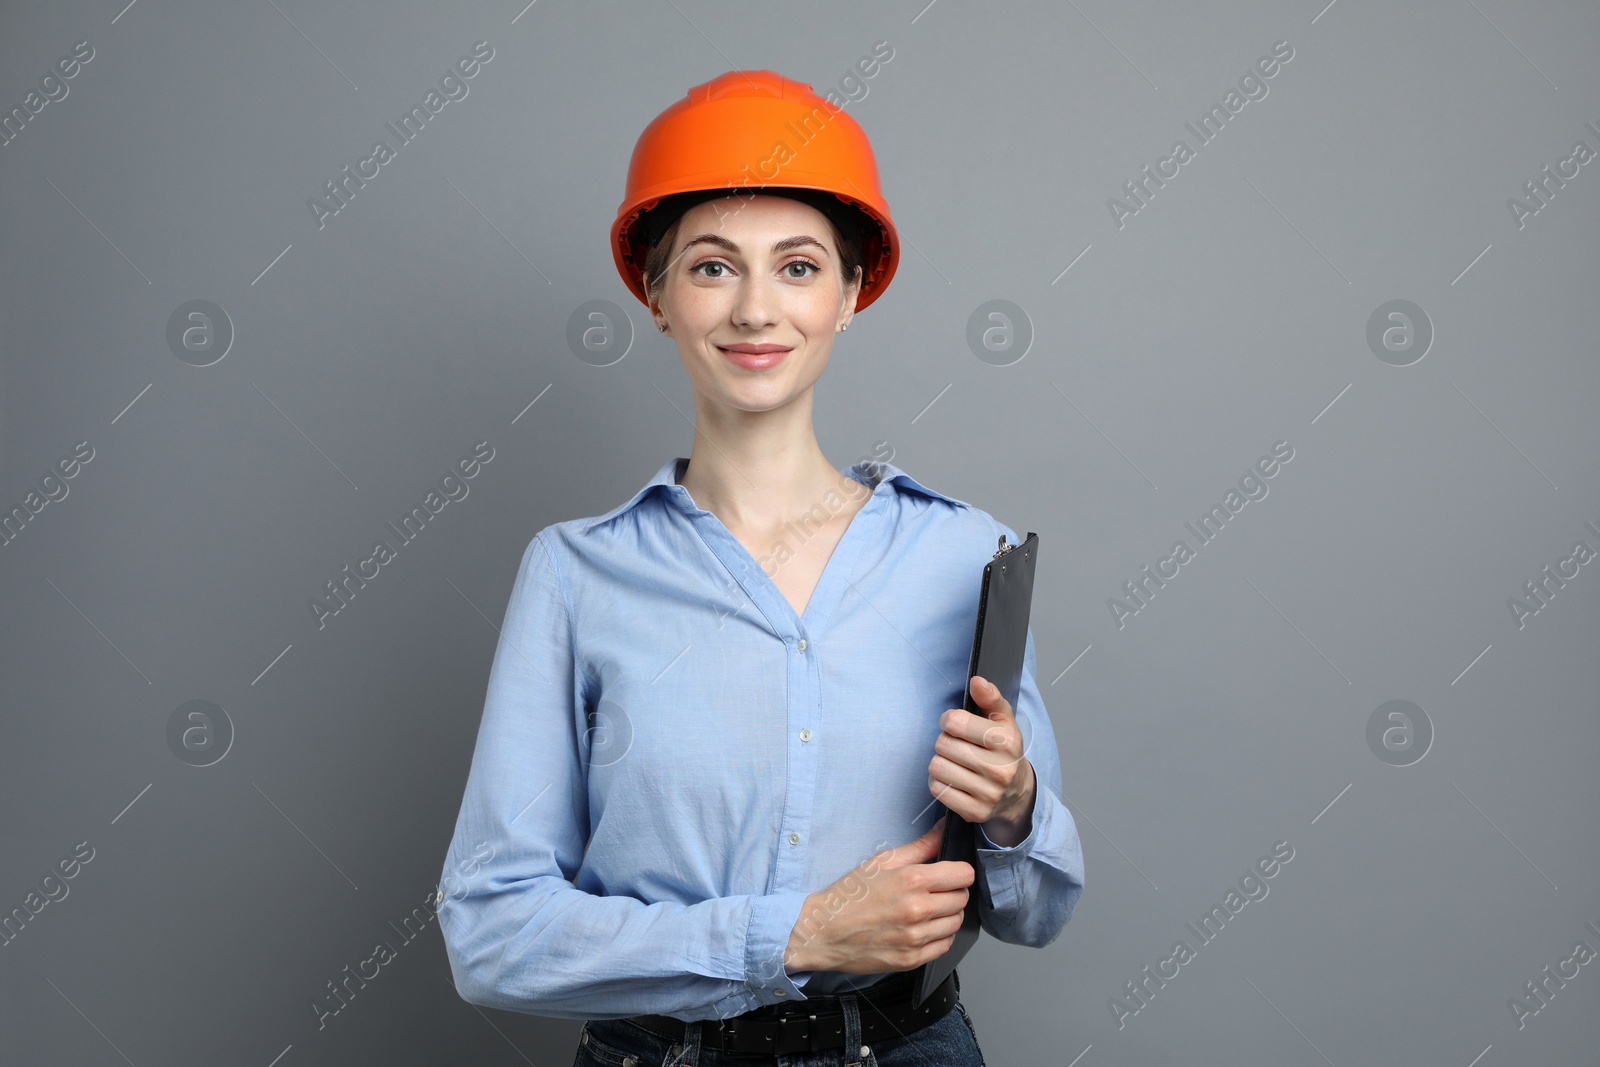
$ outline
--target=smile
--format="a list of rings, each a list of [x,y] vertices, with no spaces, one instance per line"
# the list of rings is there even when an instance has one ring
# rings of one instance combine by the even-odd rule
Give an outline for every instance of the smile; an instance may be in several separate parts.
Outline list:
[[[732,363],[749,370],[762,370],[776,366],[793,350],[789,348],[766,345],[756,346],[735,346],[731,348],[718,347],[719,351]]]

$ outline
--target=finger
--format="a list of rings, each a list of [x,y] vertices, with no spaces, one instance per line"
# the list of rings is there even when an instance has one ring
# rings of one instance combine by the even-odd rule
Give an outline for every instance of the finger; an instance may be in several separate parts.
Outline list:
[[[963,717],[947,713],[940,723],[957,727],[954,731],[988,748],[999,749],[1006,747],[997,740],[1015,730],[1020,738],[1022,728],[1014,707],[988,678],[976,675],[971,680],[970,685],[983,716],[970,713]]]
[[[989,715],[1002,715],[1006,718],[1014,719],[1014,710],[995,685],[986,678],[975,675],[972,679],[969,688],[980,707]]]
[[[932,915],[918,925],[913,935],[926,944],[954,935],[963,925],[965,904],[950,911],[942,911]]]
[[[927,890],[932,893],[940,894],[964,890],[975,882],[975,872],[971,863],[959,860],[946,860],[929,864],[924,867],[928,881]]]
[[[974,719],[977,724],[987,723],[975,739],[945,730],[936,738],[934,747],[936,753],[974,770],[980,770],[986,767],[1006,767],[1014,764],[1024,755],[1020,732],[1012,727],[1002,725],[990,720]]]
[[[929,829],[908,845],[905,851],[919,861],[936,855],[941,843],[944,829],[944,815],[939,818]]]
[[[952,739],[935,745],[935,754],[930,758],[929,767],[932,776],[958,788],[973,792],[968,783],[976,784],[979,778],[996,783],[1002,789],[1015,772],[1008,773],[1007,768],[1017,761],[1008,751],[990,750],[963,740]],[[954,776],[937,773],[941,766],[959,773]],[[978,776],[968,779],[966,775]]]
[[[1005,724],[997,719],[971,713],[963,709],[953,708],[945,710],[940,719],[941,733],[982,745],[987,737],[994,737],[988,732],[997,728],[1003,728]]]
[[[1004,785],[985,774],[960,765],[938,754],[930,762],[931,793],[936,787],[945,792],[960,792],[973,803],[993,805],[998,804],[1004,793]],[[942,798],[946,806],[955,809],[949,795]]]
[[[938,911],[931,914],[928,921],[939,923],[949,923],[949,926],[940,928],[938,937],[953,932],[962,925],[965,911],[969,904],[971,897],[970,890],[962,889],[946,893],[939,894],[940,898],[948,898],[948,904],[941,900]]]
[[[929,828],[916,838],[895,847],[883,850],[871,857],[863,864],[872,870],[889,869],[923,862],[937,855],[944,827],[945,816],[941,815]]]
[[[947,808],[969,823],[977,824],[987,821],[990,807],[982,804],[974,797],[962,790],[943,783],[937,783],[935,787],[936,798]]]

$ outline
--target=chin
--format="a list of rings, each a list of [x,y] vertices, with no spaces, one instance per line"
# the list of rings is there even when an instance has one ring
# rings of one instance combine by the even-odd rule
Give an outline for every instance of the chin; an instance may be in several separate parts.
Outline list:
[[[729,407],[749,412],[762,412],[782,407],[796,400],[802,391],[794,389],[790,384],[773,382],[757,388],[743,387],[725,388],[717,391],[722,403]]]
[[[732,396],[725,398],[724,403],[730,407],[748,413],[760,413],[781,408],[795,399],[793,395],[786,393],[776,396]]]

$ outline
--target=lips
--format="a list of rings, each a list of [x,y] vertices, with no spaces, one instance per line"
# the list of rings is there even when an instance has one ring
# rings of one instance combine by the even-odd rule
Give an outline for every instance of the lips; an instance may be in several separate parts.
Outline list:
[[[777,365],[792,349],[787,346],[772,344],[738,344],[729,346],[717,346],[729,361],[745,369],[756,370],[766,369]]]

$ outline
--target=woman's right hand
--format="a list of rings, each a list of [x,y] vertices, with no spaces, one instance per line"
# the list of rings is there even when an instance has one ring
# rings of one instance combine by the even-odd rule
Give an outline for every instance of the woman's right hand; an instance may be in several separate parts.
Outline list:
[[[911,842],[875,854],[823,890],[807,896],[785,952],[784,963],[787,972],[822,970],[867,974],[911,970],[948,952],[960,927],[975,873],[970,863],[954,860],[931,862],[937,855],[946,816],[940,818],[927,832]]]

